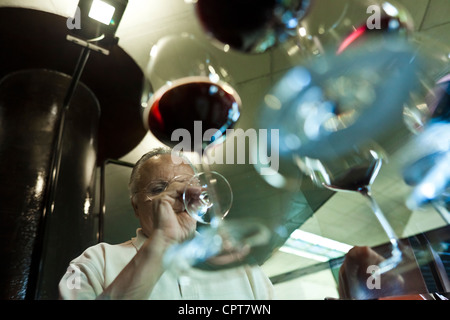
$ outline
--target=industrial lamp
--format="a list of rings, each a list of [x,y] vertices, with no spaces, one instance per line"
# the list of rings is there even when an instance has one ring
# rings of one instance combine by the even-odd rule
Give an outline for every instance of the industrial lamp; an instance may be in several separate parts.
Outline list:
[[[92,46],[90,47],[105,54],[109,54],[109,49],[117,43],[118,39],[115,34],[127,6],[129,0],[80,0],[78,4],[77,9],[70,25],[68,20],[69,33],[67,39],[83,46]]]
[[[54,208],[53,203],[57,188],[62,156],[62,143],[64,134],[67,115],[70,105],[71,100],[74,94],[91,51],[93,50],[108,55],[111,48],[118,43],[118,38],[114,37],[129,0],[80,0],[74,17],[68,19],[66,25],[68,28],[67,40],[74,42],[83,47],[82,51],[79,57],[70,83],[63,101],[61,113],[57,122],[57,135],[54,145],[50,167],[51,177],[48,185],[49,197],[47,212],[52,216]]]

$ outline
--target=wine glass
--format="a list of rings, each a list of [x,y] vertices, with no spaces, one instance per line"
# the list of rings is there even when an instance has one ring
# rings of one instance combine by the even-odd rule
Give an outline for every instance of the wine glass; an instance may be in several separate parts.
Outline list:
[[[237,92],[234,88],[229,74],[209,53],[206,47],[190,34],[185,33],[162,38],[151,49],[149,62],[145,72],[148,82],[152,85],[152,90],[148,95],[143,114],[144,126],[152,132],[160,141],[169,146],[174,147],[179,151],[195,152],[203,157],[207,147],[212,147],[223,141],[228,129],[232,128],[240,116],[241,101]]]
[[[259,119],[259,127],[279,130],[280,156],[295,163],[302,172],[310,176],[318,186],[336,191],[350,191],[359,193],[369,200],[372,210],[386,233],[392,246],[391,256],[380,266],[380,273],[388,272],[402,261],[402,256],[398,238],[371,194],[371,186],[382,164],[386,147],[403,121],[403,106],[418,84],[417,74],[421,64],[419,58],[411,60],[415,50],[402,36],[367,43],[339,55],[326,55],[311,62],[306,66],[292,68],[276,83],[268,94],[271,99],[264,99]],[[277,109],[271,104],[272,100],[277,100]],[[287,174],[296,174],[287,170]]]
[[[221,265],[231,263],[233,259],[241,259],[243,250],[252,236],[247,238],[243,235],[236,237],[235,227],[231,222],[227,223],[224,219],[231,207],[233,199],[231,187],[225,177],[209,168],[209,152],[224,141],[229,129],[233,128],[240,116],[241,100],[226,69],[210,54],[206,45],[201,43],[192,35],[183,33],[162,38],[152,48],[148,65],[145,72],[148,81],[153,89],[149,94],[143,112],[144,126],[161,142],[171,147],[175,154],[179,152],[190,156],[192,163],[201,168],[187,184],[182,198],[187,212],[201,224],[198,229],[199,234],[192,240],[169,250],[167,261],[176,261],[180,265],[190,265],[207,261]],[[167,262],[168,266],[177,264]]]
[[[205,224],[211,224],[216,225],[226,216],[231,208],[233,200],[233,195],[231,187],[227,179],[219,173],[214,171],[210,171],[208,172],[201,172],[194,175],[187,184],[183,196],[183,201],[187,212],[199,222]],[[215,205],[218,209],[216,210],[212,209]]]
[[[220,190],[229,194],[231,190],[224,177],[215,172],[209,172],[207,165],[208,161],[203,162],[202,158],[208,155],[207,148],[211,148],[223,141],[228,129],[232,128],[240,116],[241,101],[238,94],[230,83],[230,77],[224,68],[215,61],[205,46],[189,34],[181,34],[162,38],[152,47],[146,73],[147,78],[153,89],[150,93],[143,113],[144,125],[160,141],[178,151],[198,153],[199,158],[193,158],[193,162],[202,166],[205,172],[194,177],[193,183],[201,179],[204,184],[207,178],[213,181],[221,181],[229,188]],[[226,196],[230,204],[223,204],[225,211],[220,211],[219,203],[210,207],[216,211],[215,216],[224,216],[231,206],[232,196]],[[197,219],[197,213],[190,212]],[[210,187],[209,194],[213,196]]]
[[[294,155],[295,160],[300,169],[312,179],[317,185],[336,192],[356,192],[367,199],[374,214],[388,237],[392,247],[391,256],[380,264],[379,274],[385,273],[396,267],[402,260],[402,253],[398,237],[375,199],[372,195],[371,187],[377,176],[380,170],[385,157],[384,152],[380,147],[375,144],[368,143],[361,147],[355,147],[353,152],[351,152],[342,157],[322,160]]]

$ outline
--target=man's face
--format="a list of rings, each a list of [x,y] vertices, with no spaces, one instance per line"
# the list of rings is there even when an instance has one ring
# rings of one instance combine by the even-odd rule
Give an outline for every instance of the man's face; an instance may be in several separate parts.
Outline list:
[[[194,172],[190,165],[180,161],[176,161],[182,164],[175,164],[172,160],[172,154],[162,154],[151,158],[144,163],[140,169],[141,177],[137,183],[137,188],[140,192],[132,198],[132,203],[137,217],[139,218],[141,226],[145,234],[148,236],[153,232],[157,218],[154,205],[150,199],[154,196],[159,196],[162,194],[153,195],[145,191],[152,191],[151,186],[155,184],[173,181],[175,177],[182,176],[193,176]],[[183,201],[180,195],[173,213],[177,215],[188,215],[184,210]],[[183,223],[180,227],[184,229],[191,229],[195,228],[196,220],[189,216],[188,218],[184,218]],[[167,190],[180,187],[180,184],[172,183],[168,186]],[[180,157],[174,160],[181,160]]]

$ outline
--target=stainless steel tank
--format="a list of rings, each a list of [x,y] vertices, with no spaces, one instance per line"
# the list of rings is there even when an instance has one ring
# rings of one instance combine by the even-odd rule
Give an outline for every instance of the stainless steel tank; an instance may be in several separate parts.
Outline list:
[[[61,116],[63,101],[72,77],[51,70],[33,69],[14,72],[0,80],[0,235],[2,242],[0,249],[0,299],[54,299],[58,297],[57,286],[59,280],[65,272],[70,259],[78,255],[88,246],[97,242],[97,226],[98,222],[93,210],[97,153],[97,141],[100,112],[99,104],[94,94],[80,82],[75,92],[68,110],[63,132],[61,160],[56,188],[51,189],[51,170],[55,144],[58,134],[58,123]]]

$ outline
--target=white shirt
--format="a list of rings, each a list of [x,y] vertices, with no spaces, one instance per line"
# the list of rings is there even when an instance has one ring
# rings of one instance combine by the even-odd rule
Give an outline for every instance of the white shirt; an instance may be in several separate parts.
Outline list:
[[[165,300],[187,299],[194,300],[260,300],[273,299],[273,287],[268,277],[264,274],[259,266],[243,266],[219,271],[204,271],[197,269],[189,270],[189,274],[177,275],[169,271],[164,272],[156,284],[148,299]],[[113,281],[122,270],[131,260],[145,241],[146,237],[139,228],[135,238],[121,244],[114,245],[100,243],[87,249],[84,253],[71,262],[66,273],[62,278],[59,284],[60,298],[75,300],[75,299],[88,300],[94,299],[102,293]]]

